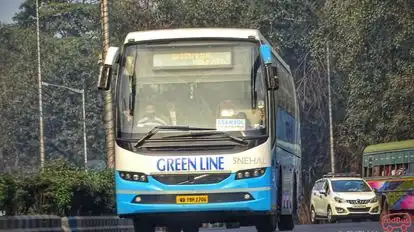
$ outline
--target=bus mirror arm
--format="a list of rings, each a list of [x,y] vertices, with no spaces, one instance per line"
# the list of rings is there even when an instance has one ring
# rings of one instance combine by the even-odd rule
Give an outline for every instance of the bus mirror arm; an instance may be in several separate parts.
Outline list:
[[[268,90],[275,90],[279,89],[279,79],[277,75],[277,68],[270,65],[268,65],[266,66],[267,82]]]
[[[276,67],[272,67],[272,73],[274,88],[274,90],[278,90],[279,88],[279,78],[277,74],[277,69]]]

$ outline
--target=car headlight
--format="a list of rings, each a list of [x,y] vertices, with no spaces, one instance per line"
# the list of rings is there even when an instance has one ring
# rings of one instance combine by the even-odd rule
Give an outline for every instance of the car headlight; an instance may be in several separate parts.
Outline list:
[[[342,198],[338,197],[334,197],[334,200],[339,203],[343,203],[346,201]]]
[[[370,202],[370,203],[374,203],[378,202],[378,198],[376,197],[375,197],[371,199]]]

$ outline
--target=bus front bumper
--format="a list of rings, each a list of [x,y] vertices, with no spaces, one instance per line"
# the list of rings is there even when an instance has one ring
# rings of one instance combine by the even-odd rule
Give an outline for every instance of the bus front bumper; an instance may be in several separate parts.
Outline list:
[[[123,216],[148,214],[146,215],[168,213],[203,212],[208,213],[228,211],[239,212],[246,214],[257,212],[270,212],[272,209],[272,194],[275,190],[270,187],[270,170],[269,168],[263,176],[255,178],[236,180],[234,174],[225,180],[217,184],[195,185],[164,185],[149,177],[147,183],[142,183],[124,180],[119,177],[118,173],[115,174],[116,188],[116,196],[117,214]],[[186,197],[186,203],[179,201]]]

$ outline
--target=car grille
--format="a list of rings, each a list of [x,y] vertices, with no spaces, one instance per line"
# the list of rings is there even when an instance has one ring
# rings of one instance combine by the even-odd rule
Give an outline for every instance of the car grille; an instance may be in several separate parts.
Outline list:
[[[218,183],[224,180],[230,176],[230,173],[198,173],[196,174],[160,174],[152,175],[153,178],[159,182],[168,185],[184,185],[205,184],[211,184]]]
[[[348,203],[353,204],[365,204],[369,203],[370,200],[347,200]]]
[[[366,208],[348,208],[348,211],[351,213],[365,213],[369,212],[370,208],[368,207]]]

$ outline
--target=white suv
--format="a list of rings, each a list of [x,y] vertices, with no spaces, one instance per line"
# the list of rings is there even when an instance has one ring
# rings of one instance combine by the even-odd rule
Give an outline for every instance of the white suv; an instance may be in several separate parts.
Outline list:
[[[374,190],[367,184],[365,180],[359,177],[355,174],[329,174],[316,181],[311,194],[310,210],[311,214],[311,223],[316,224],[321,220],[325,220],[330,223],[343,219],[361,220],[368,219],[378,221],[380,217],[380,205]]]

